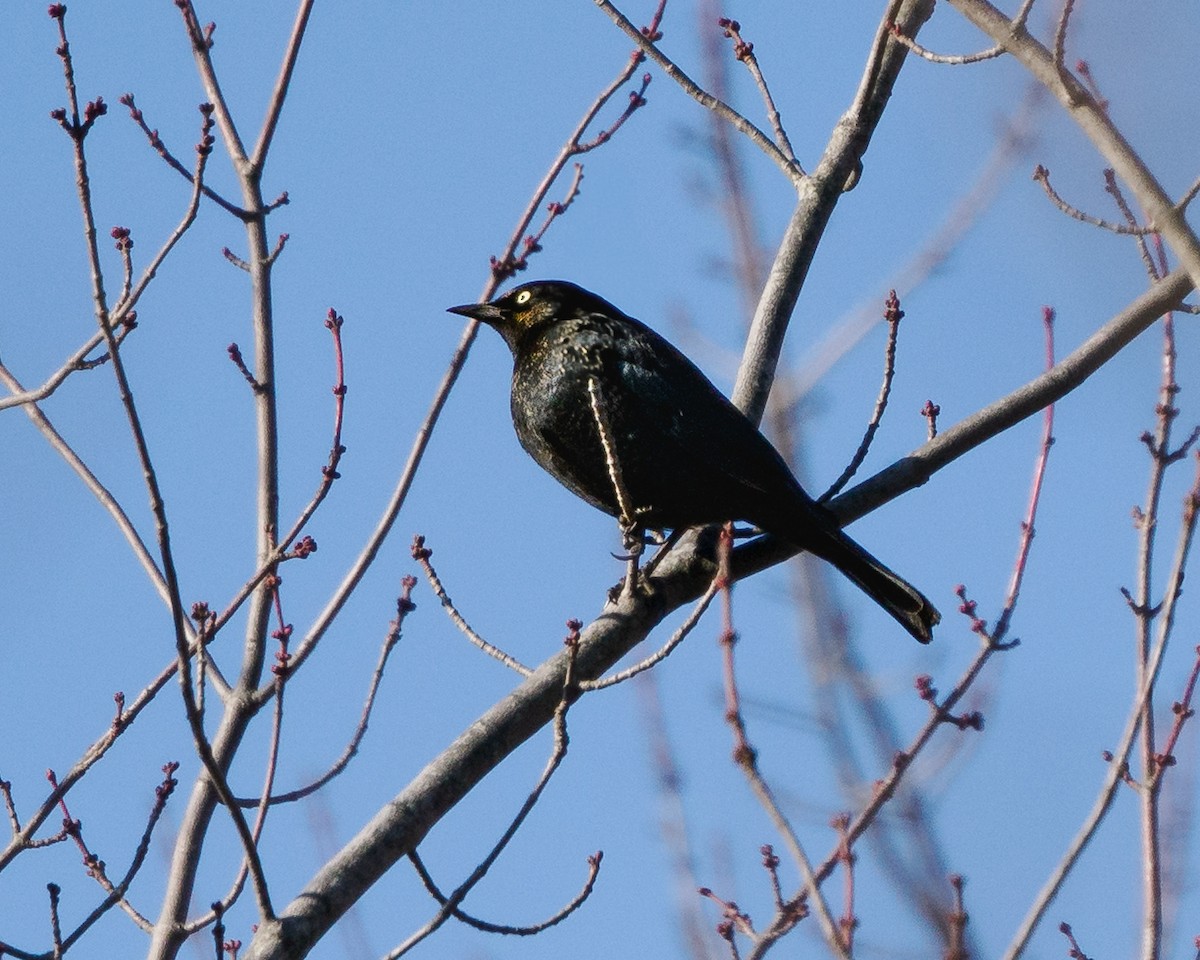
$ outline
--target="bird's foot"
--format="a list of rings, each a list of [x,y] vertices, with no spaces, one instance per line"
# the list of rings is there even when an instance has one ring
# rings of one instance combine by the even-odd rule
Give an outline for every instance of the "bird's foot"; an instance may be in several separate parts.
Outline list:
[[[615,604],[628,597],[636,595],[643,598],[653,596],[654,588],[649,577],[644,572],[639,570],[636,574],[631,588],[630,579],[628,575],[610,587],[605,594],[608,604]]]

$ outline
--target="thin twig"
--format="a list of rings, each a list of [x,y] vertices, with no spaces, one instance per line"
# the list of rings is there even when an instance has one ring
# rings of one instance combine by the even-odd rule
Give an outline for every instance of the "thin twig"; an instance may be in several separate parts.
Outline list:
[[[953,895],[953,907],[947,918],[949,925],[949,937],[944,960],[971,960],[966,945],[966,929],[969,916],[965,909],[963,892],[965,881],[961,875],[952,874],[949,879]]]
[[[1141,228],[1138,220],[1117,181],[1113,169],[1104,170],[1105,188],[1124,217],[1136,239],[1138,250],[1151,282],[1157,282],[1166,271],[1156,264],[1147,242],[1147,236],[1156,240],[1160,239],[1155,231],[1139,232]]]
[[[137,107],[132,93],[127,93],[119,97],[119,102],[129,110],[130,116],[146,136],[150,145],[166,163],[187,181],[194,186],[193,172],[173,155],[162,140],[157,129],[151,129],[145,120],[143,111]],[[226,199],[207,185],[201,185],[201,191],[203,195],[234,216],[242,220],[248,219],[248,212]]]
[[[307,26],[314,0],[301,0],[281,64],[279,75],[273,88],[259,136],[249,162],[259,176],[262,172],[290,86],[291,81]]]
[[[282,734],[284,694],[291,667],[288,643],[293,627],[284,622],[280,589],[281,582],[278,576],[273,575],[269,584],[279,625],[272,635],[280,644],[272,667],[274,708],[262,789],[258,797],[249,804],[242,805],[255,808],[255,820],[250,832],[256,849],[264,827],[267,812],[272,805],[272,790],[277,769]],[[209,913],[185,925],[185,933],[188,935],[206,926],[235,905],[241,894],[250,869],[249,858],[243,858],[229,890],[221,900],[213,904]]]
[[[597,379],[589,376],[587,387],[592,414],[600,442],[604,450],[606,467],[619,511],[618,520],[624,530],[630,529],[634,526],[638,509],[631,501],[623,477],[620,460],[607,416],[607,407]]]
[[[638,589],[639,575],[639,562],[645,546],[644,528],[640,525],[637,518],[642,511],[631,499],[625,484],[619,454],[616,448],[616,440],[611,429],[607,413],[607,404],[598,380],[589,376],[587,387],[592,415],[604,456],[606,468],[618,508],[618,523],[622,536],[623,547],[626,551],[627,570],[623,588],[624,592],[631,594]]]
[[[1200,646],[1198,646],[1192,669],[1185,683],[1184,690],[1179,700],[1172,704],[1172,709],[1175,719],[1167,738],[1155,758],[1154,778],[1161,779],[1167,769],[1176,763],[1174,751],[1184,726],[1195,714],[1192,703],[1198,679],[1200,679]],[[1197,495],[1193,492],[1192,496],[1193,500]]]
[[[1043,413],[1043,427],[1039,454],[1032,481],[1029,502],[1030,506],[1021,525],[1022,534],[1017,559],[1014,566],[1004,604],[992,632],[999,641],[1006,637],[1011,618],[1016,608],[1035,533],[1034,524],[1051,447],[1055,443],[1053,433],[1055,405],[1051,403],[1047,405]],[[1051,307],[1043,307],[1043,316],[1045,351],[1045,364],[1047,371],[1052,370],[1055,363],[1054,321],[1056,312]]]
[[[358,722],[342,754],[322,775],[300,788],[271,796],[268,802],[273,805],[293,802],[309,796],[342,773],[356,755],[367,730],[382,679],[389,659],[401,636],[401,628],[407,615],[417,607],[411,599],[411,592],[417,582],[414,577],[407,575],[401,579],[401,592],[397,600],[397,615],[390,624],[373,671]],[[259,801],[255,799],[244,798],[237,801],[244,807],[255,806]]]
[[[938,435],[937,419],[941,412],[941,408],[931,400],[927,400],[921,409],[921,415],[927,420],[927,440],[931,443]]]
[[[259,158],[259,168],[252,169],[240,136],[225,99],[211,57],[212,40],[211,29],[202,27],[191,0],[177,0],[176,5],[181,12],[200,78],[208,99],[213,105],[224,143],[239,177],[248,177],[256,182],[261,173],[261,165],[263,158]],[[247,210],[243,218],[248,221],[254,217],[254,211]]]
[[[0,411],[22,404],[41,401],[54,393],[63,382],[73,373],[99,364],[87,360],[88,355],[103,342],[103,335],[97,332],[89,337],[59,368],[47,377],[39,387],[14,393],[12,396],[0,398]]]
[[[858,924],[855,914],[855,877],[854,866],[857,858],[849,842],[847,831],[850,820],[849,813],[837,815],[830,824],[838,833],[840,840],[838,855],[843,870],[843,912],[837,923],[843,948],[848,956],[853,955],[854,943],[854,932]]]
[[[133,553],[163,601],[169,605],[169,597],[165,581],[152,555],[121,504],[56,429],[37,402],[31,400],[25,403],[25,413],[52,447],[79,477],[113,519]],[[25,394],[20,381],[0,362],[0,381],[15,395]]]
[[[1090,960],[1080,947],[1074,935],[1071,927],[1068,923],[1064,922],[1059,924],[1059,930],[1067,940],[1069,945],[1068,956],[1072,960]]]
[[[971,64],[995,58],[1004,54],[1006,50],[1002,44],[997,44],[985,50],[976,53],[963,55],[944,55],[936,54],[919,44],[905,33],[898,24],[891,23],[892,36],[911,51],[924,59],[937,63],[953,65],[962,65]],[[1012,20],[1010,27],[1012,31],[1023,30],[1035,0],[1025,0]]]
[[[549,191],[571,159],[609,140],[614,132],[625,122],[631,112],[645,104],[644,94],[649,77],[644,75],[640,90],[630,96],[629,105],[613,125],[599,133],[592,141],[585,143],[582,139],[600,112],[617,92],[629,82],[645,56],[636,50],[612,82],[602,90],[588,107],[552,162],[532,196],[505,248],[499,257],[492,257],[492,278],[482,294],[483,301],[489,299],[499,283],[516,269],[515,253]],[[666,0],[660,0],[649,25],[642,30],[645,35],[657,37],[665,9]],[[467,324],[467,330],[477,330],[477,320]],[[562,213],[557,211],[551,206],[551,214]],[[579,169],[577,178],[583,175]]]
[[[1065,64],[1065,47],[1070,17],[1074,6],[1074,0],[1064,0],[1061,14],[1056,24],[1053,43],[1052,57],[1054,66],[1061,78],[1065,87],[1071,78],[1070,73]]]
[[[416,535],[411,546],[411,556],[418,562],[426,576],[434,593],[452,621],[469,640],[486,653],[521,675],[527,677],[533,673],[532,669],[499,648],[491,644],[475,631],[458,610],[448,595],[442,582],[430,562],[432,550],[425,546],[425,536]]]
[[[164,780],[156,787],[154,804],[130,864],[122,878],[115,886],[109,882],[103,872],[103,863],[99,864],[99,870],[92,875],[105,886],[109,894],[63,941],[64,950],[77,943],[90,928],[115,904],[120,904],[141,930],[149,932],[153,925],[127,903],[125,896],[135,877],[144,863],[154,830],[178,782],[175,777],[179,764],[171,761],[163,766]]]
[[[1002,56],[1006,52],[1003,46],[996,45],[975,53],[954,55],[936,53],[918,43],[910,37],[897,25],[893,24],[891,28],[893,37],[911,52],[920,57],[930,62],[947,65],[967,65],[982,62]]]
[[[860,444],[843,472],[835,481],[818,499],[819,503],[825,503],[842,490],[864,462],[886,409],[895,370],[896,348],[899,324],[904,315],[894,288],[886,300],[884,318],[888,325],[888,334],[885,346],[885,360],[882,380],[873,411]]]
[[[1048,169],[1040,164],[1035,167],[1031,178],[1041,184],[1048,197],[1061,212],[1072,218],[1096,227],[1121,235],[1144,236],[1157,232],[1151,228],[1127,224],[1120,224],[1093,216],[1082,211],[1066,202],[1050,184]]]
[[[1177,352],[1173,318],[1169,313],[1163,320],[1162,370],[1156,406],[1156,429],[1152,437],[1147,431],[1142,438],[1151,459],[1146,500],[1138,515],[1139,534],[1135,599],[1132,607],[1135,619],[1135,648],[1138,689],[1145,687],[1146,695],[1141,717],[1140,755],[1142,780],[1147,783],[1154,775],[1157,736],[1154,698],[1155,682],[1147,673],[1152,645],[1153,622],[1160,612],[1153,603],[1153,567],[1162,493],[1167,469],[1175,462],[1171,455],[1172,428],[1179,413],[1175,400],[1180,389],[1176,377]],[[1142,856],[1144,958],[1158,958],[1162,930],[1162,851],[1159,827],[1160,791],[1150,786],[1140,793]],[[1164,648],[1169,634],[1160,631],[1159,640]]]
[[[758,88],[774,132],[776,145],[786,158],[793,164],[800,175],[805,175],[797,160],[794,151],[782,123],[780,115],[753,50],[753,44],[746,41],[740,36],[740,25],[738,21],[723,17],[718,20],[718,25],[724,29],[724,35],[734,41],[734,55],[740,61],[746,64]]]
[[[607,688],[623,682],[649,669],[666,658],[680,644],[699,622],[702,616],[719,590],[718,581],[714,579],[707,590],[697,601],[689,615],[659,650],[632,666],[602,679],[579,682],[579,689],[589,691]]]
[[[501,280],[516,272],[528,269],[528,257],[542,250],[541,242],[555,220],[564,215],[579,194],[584,170],[583,164],[575,162],[573,178],[562,200],[548,203],[546,216],[541,226],[532,234],[525,236],[521,244],[521,255],[515,257],[511,254],[506,254],[504,258],[492,257],[490,261],[494,277]],[[588,144],[579,146],[576,152],[581,153],[593,149],[605,142],[615,126],[604,131]],[[618,124],[636,108],[631,100],[631,105],[619,120]]]
[[[1197,178],[1179,200],[1176,206],[1181,212],[1185,210],[1200,192],[1200,178]]]
[[[61,960],[64,950],[59,911],[61,888],[56,884],[50,883],[46,885],[49,897],[51,936],[52,940],[52,948],[51,957],[55,960]]]

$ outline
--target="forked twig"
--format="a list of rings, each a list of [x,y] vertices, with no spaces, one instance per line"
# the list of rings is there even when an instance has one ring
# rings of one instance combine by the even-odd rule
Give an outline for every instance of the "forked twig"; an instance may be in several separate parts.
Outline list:
[[[107,890],[108,896],[62,940],[64,952],[79,941],[96,922],[115,905],[120,905],[138,927],[147,932],[152,929],[152,924],[129,904],[125,897],[132,882],[144,863],[154,831],[177,784],[174,774],[178,771],[178,763],[171,762],[163,765],[164,780],[155,788],[155,800],[140,840],[125,874],[117,884],[112,884],[106,876],[104,864],[93,857],[84,849],[84,857],[90,873]]]
[[[1121,224],[1099,218],[1084,212],[1066,202],[1050,184],[1048,169],[1038,163],[1032,175],[1032,179],[1040,183],[1051,201],[1063,213],[1072,218],[1096,227],[1118,234],[1136,236],[1140,237],[1158,232],[1152,228],[1139,226],[1135,224]]]
[[[595,0],[597,6],[631,39],[638,44],[644,54],[651,59],[690,96],[706,108],[714,111],[746,136],[775,162],[790,180],[797,182],[803,178],[803,174],[796,165],[763,131],[733,108],[706,91],[697,84],[657,46],[651,34],[638,30],[629,19],[608,0]]]
[[[128,109],[132,120],[137,124],[147,138],[149,144],[168,166],[177,172],[189,183],[195,186],[193,172],[174,155],[162,140],[157,129],[151,129],[146,121],[142,110],[136,106],[134,95],[129,92],[119,97],[119,102]],[[247,219],[248,215],[245,210],[229,201],[207,185],[201,185],[200,191],[203,195],[234,216],[242,220]]]
[[[560,923],[581,907],[591,894],[598,876],[603,854],[599,852],[588,856],[589,872],[584,885],[574,898],[546,920],[530,925],[515,926],[493,923],[476,918],[456,907],[451,911],[454,918],[480,931],[505,935],[532,936]],[[430,895],[444,907],[449,899],[442,893],[429,873],[418,853],[414,850],[409,854],[409,858]]]
[[[892,23],[890,27],[892,36],[915,54],[931,62],[950,65],[968,65],[996,58],[1007,52],[1003,44],[998,44],[979,52],[962,55],[946,55],[934,53],[906,34],[898,24]],[[1025,0],[1011,22],[1011,30],[1023,30],[1032,7],[1035,0]]]
[[[740,25],[738,21],[723,17],[718,20],[718,25],[724,29],[724,35],[734,41],[734,55],[740,61],[746,64],[758,88],[774,132],[776,145],[786,158],[793,163],[797,172],[804,176],[804,171],[797,161],[793,148],[782,124],[782,120],[757,59],[753,51],[753,44],[746,41],[740,35]]]
[[[441,908],[430,921],[385,956],[385,960],[397,960],[430,935],[449,919],[474,886],[485,876],[522,824],[537,802],[567,753],[569,741],[566,722],[567,711],[577,695],[574,673],[574,665],[579,639],[577,624],[566,639],[568,658],[561,695],[553,717],[553,748],[541,775],[514,818],[487,856],[477,865],[468,878],[447,897],[439,897]],[[594,866],[598,866],[601,854],[597,853]],[[586,889],[589,893],[592,885],[590,880]]]

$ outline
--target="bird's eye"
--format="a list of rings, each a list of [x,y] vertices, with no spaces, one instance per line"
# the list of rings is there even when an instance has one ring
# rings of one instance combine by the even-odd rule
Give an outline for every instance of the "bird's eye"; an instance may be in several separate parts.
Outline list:
[[[524,305],[531,299],[532,295],[529,290],[523,290],[516,295],[515,299],[515,303],[519,305]]]

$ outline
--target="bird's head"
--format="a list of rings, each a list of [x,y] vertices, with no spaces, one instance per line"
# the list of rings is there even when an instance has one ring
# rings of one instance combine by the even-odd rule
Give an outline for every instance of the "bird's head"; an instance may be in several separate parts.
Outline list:
[[[514,288],[488,303],[467,304],[448,308],[448,312],[470,317],[491,326],[499,332],[511,349],[515,350],[517,345],[526,334],[580,310],[589,310],[594,297],[576,285],[565,281],[533,281]]]

